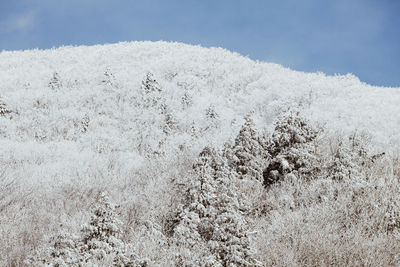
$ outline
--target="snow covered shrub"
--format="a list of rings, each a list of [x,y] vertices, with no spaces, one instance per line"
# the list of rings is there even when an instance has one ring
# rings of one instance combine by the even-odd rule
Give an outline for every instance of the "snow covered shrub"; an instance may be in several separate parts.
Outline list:
[[[62,87],[62,85],[60,77],[58,73],[54,71],[53,76],[48,84],[48,86],[52,89],[57,89],[61,87]]]
[[[224,152],[225,155],[230,162],[229,164],[235,167],[236,171],[239,175],[240,178],[254,179],[261,182],[263,179],[263,170],[268,161],[269,157],[268,152],[264,149],[262,140],[255,130],[255,125],[250,115],[245,116],[245,122],[235,140],[233,145],[227,145]]]
[[[319,131],[309,124],[306,119],[300,116],[299,112],[289,111],[281,116],[275,123],[275,129],[268,145],[267,149],[272,158],[270,163],[263,173],[265,186],[269,186],[290,176],[291,179],[305,178],[309,179],[320,171],[320,164],[315,152],[316,147],[314,142],[319,134]]]
[[[174,239],[180,251],[177,257],[177,261],[184,265],[191,264],[198,266],[256,266],[258,263],[254,257],[254,252],[251,247],[250,242],[248,226],[243,213],[249,208],[245,206],[245,197],[237,193],[234,182],[236,178],[234,170],[230,169],[221,152],[207,147],[201,152],[199,157],[193,166],[194,176],[191,182],[182,211],[179,215],[179,223],[174,230]]]

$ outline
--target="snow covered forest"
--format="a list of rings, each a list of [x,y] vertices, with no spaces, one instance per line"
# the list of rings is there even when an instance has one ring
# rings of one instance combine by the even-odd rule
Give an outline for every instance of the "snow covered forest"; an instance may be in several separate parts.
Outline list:
[[[351,74],[331,76],[320,73],[305,73],[291,70],[276,64],[255,61],[220,48],[206,48],[178,43],[156,42],[132,42],[108,45],[67,47],[48,50],[4,51],[0,53],[0,266],[400,266],[400,88],[375,87],[364,83]]]

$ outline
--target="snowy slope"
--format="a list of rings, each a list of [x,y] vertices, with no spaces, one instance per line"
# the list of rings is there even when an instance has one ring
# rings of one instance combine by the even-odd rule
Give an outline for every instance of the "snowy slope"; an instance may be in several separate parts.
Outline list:
[[[354,75],[328,76],[322,73],[306,73],[294,71],[275,64],[253,61],[247,58],[220,48],[206,48],[178,43],[156,42],[132,42],[108,45],[68,47],[47,50],[33,50],[17,52],[1,52],[0,57],[0,98],[12,113],[0,117],[0,161],[2,165],[10,167],[18,174],[29,173],[32,181],[69,177],[71,168],[88,169],[114,162],[122,173],[145,162],[140,143],[155,148],[162,141],[167,152],[184,147],[196,154],[206,143],[220,144],[237,133],[245,115],[252,110],[259,129],[269,128],[278,113],[289,106],[299,108],[310,118],[330,129],[348,132],[356,130],[368,130],[376,143],[387,146],[400,140],[400,88],[375,87],[361,82]],[[164,136],[161,129],[162,119],[151,110],[145,110],[141,104],[142,83],[148,72],[152,73],[162,89],[161,97],[177,125],[171,136]],[[214,119],[206,115],[210,111],[216,114]],[[82,128],[86,120],[87,129]]]

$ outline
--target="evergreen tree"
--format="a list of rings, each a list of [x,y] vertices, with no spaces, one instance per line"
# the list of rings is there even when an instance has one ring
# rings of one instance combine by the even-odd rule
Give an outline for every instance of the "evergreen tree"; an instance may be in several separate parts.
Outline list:
[[[152,73],[148,72],[146,75],[145,79],[142,82],[142,87],[143,91],[147,94],[149,94],[157,92],[161,92],[161,87],[157,81]]]
[[[107,194],[104,191],[100,196],[98,201],[95,206],[93,212],[92,217],[88,225],[84,225],[82,230],[83,236],[79,246],[81,257],[81,261],[93,263],[100,262],[106,260],[110,261],[111,259],[113,265],[121,266],[122,265],[132,264],[132,260],[126,254],[126,250],[124,242],[120,239],[122,234],[121,229],[122,222],[119,220],[115,210],[115,206],[111,203]]]
[[[181,247],[186,248],[196,249],[201,258],[193,259],[193,255],[186,250],[185,258],[190,261],[183,262],[186,264],[192,264],[204,266],[254,266],[258,263],[254,258],[254,253],[250,246],[250,240],[248,234],[247,224],[244,218],[243,211],[249,208],[245,206],[246,202],[241,200],[245,196],[239,196],[234,181],[236,179],[235,171],[230,168],[221,152],[206,147],[200,154],[199,158],[194,165],[194,169],[195,179],[191,181],[191,186],[188,192],[186,202],[180,215],[181,220],[175,230],[175,238]]]
[[[62,85],[60,77],[58,73],[54,71],[53,76],[48,85],[51,89],[57,89],[61,87],[62,87]]]
[[[244,212],[249,210],[246,202],[240,200],[244,198],[244,196],[240,194],[230,178],[225,176],[220,178],[218,192],[219,199],[218,206],[218,212],[213,225],[214,229],[212,238],[208,243],[211,250],[216,256],[217,261],[223,266],[256,266],[261,265],[254,257],[255,252],[251,247],[249,232]]]
[[[72,236],[65,232],[61,232],[55,239],[53,247],[50,255],[54,265],[57,266],[69,266],[78,264],[79,260],[79,252],[77,248],[75,243],[76,241],[76,237]]]
[[[138,125],[142,125],[141,129],[137,133],[137,146],[139,153],[146,157],[152,157],[156,155],[161,155],[164,153],[163,149],[163,145],[165,142],[166,136],[172,133],[176,126],[175,121],[165,102],[165,100],[162,96],[162,91],[160,86],[151,73],[147,73],[146,76],[142,82],[142,92],[140,100],[138,104],[140,113],[135,118],[135,123]]]
[[[355,163],[351,152],[347,145],[342,141],[338,145],[338,146],[331,159],[328,163],[327,170],[327,174],[328,178],[340,181],[345,179],[349,179],[353,175],[359,175],[360,171],[359,167]]]
[[[297,112],[289,111],[289,112],[280,117],[275,124],[275,129],[268,145],[268,151],[272,158],[270,163],[263,173],[264,179],[264,185],[268,186],[287,177],[290,173],[290,177],[297,179],[300,178],[310,178],[320,171],[320,164],[315,152],[315,146],[314,141],[317,137],[319,132],[314,128]]]
[[[121,238],[122,236],[122,223],[119,219],[115,210],[116,206],[110,201],[107,192],[102,192],[99,197],[98,201],[96,202],[90,222],[82,227],[81,236],[72,236],[62,231],[54,240],[53,245],[43,258],[38,253],[26,262],[33,265],[60,266],[147,266],[147,261],[138,261],[133,253],[128,253],[131,248],[126,245]]]
[[[374,161],[383,156],[386,153],[379,153],[374,155],[370,155],[369,146],[368,148],[369,142],[368,137],[364,135],[360,135],[355,132],[355,133],[348,137],[339,141],[331,157],[327,163],[327,177],[339,181],[346,179],[361,178],[361,177],[368,178],[368,172],[371,168]]]
[[[77,237],[69,234],[67,232],[61,231],[58,235],[51,240],[52,246],[48,249],[40,250],[36,251],[36,254],[28,258],[26,262],[27,265],[32,265],[36,266],[40,265],[49,266],[61,267],[72,266],[79,266],[79,251],[77,247]]]
[[[262,141],[256,132],[254,123],[250,115],[245,117],[245,122],[236,138],[232,149],[233,153],[225,150],[224,154],[226,155],[229,160],[231,165],[235,166],[237,172],[241,178],[255,179],[262,182],[263,176],[263,169],[267,163],[269,156],[264,149]]]
[[[148,72],[145,77],[142,81],[143,103],[143,107],[146,108],[153,108],[157,109],[161,112],[161,106],[163,103],[161,101],[161,94],[162,90],[160,85],[154,77],[153,73]]]
[[[102,81],[103,84],[110,86],[115,86],[116,84],[116,79],[114,75],[108,67],[104,73],[104,77]]]
[[[7,106],[5,102],[3,102],[0,98],[0,116],[4,116],[12,112]]]

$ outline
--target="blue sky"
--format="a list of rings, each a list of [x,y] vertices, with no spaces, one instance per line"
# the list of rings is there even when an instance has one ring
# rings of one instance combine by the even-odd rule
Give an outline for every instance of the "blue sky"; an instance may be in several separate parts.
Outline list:
[[[205,46],[218,46],[246,55],[253,59],[278,63],[296,70],[305,71],[320,71],[330,74],[340,74],[353,73],[363,81],[375,85],[400,86],[400,0],[287,0],[273,1],[263,0],[79,0],[0,0],[0,50],[13,50],[57,47],[63,45],[86,45],[138,40],[154,40],[176,41]]]

